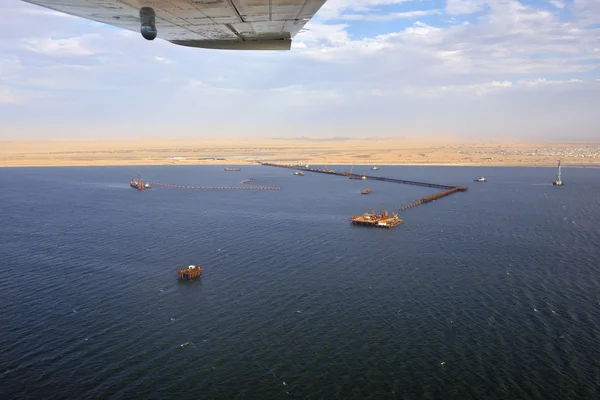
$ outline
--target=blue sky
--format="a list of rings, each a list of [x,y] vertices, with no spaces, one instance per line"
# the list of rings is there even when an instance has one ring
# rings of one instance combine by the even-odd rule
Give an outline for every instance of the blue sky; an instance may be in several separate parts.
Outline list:
[[[296,38],[291,52],[241,52],[184,48],[161,40],[145,41],[139,34],[80,19],[15,0],[3,0],[0,5],[4,23],[0,24],[0,140],[19,139],[185,138],[303,136],[449,136],[472,139],[575,140],[600,140],[600,1],[587,0],[330,0]]]

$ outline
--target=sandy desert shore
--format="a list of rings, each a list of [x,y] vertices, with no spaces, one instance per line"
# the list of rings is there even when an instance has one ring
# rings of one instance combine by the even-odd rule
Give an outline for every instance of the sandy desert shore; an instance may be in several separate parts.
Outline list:
[[[244,165],[260,161],[291,164],[302,163],[312,165],[356,164],[361,165],[453,165],[476,166],[553,166],[560,160],[564,166],[600,166],[600,143],[547,143],[458,141],[444,138],[418,139],[385,138],[377,139],[259,139],[177,140],[69,141],[0,141],[0,167],[50,166],[201,165]]]

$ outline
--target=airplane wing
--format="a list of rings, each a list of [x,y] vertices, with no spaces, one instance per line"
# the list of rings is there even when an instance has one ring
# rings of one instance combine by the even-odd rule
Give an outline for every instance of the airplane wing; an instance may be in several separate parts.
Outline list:
[[[30,3],[61,12],[137,32],[141,32],[143,37],[149,40],[159,37],[178,45],[203,48],[242,50],[290,50],[291,40],[324,4],[326,0],[22,0]]]

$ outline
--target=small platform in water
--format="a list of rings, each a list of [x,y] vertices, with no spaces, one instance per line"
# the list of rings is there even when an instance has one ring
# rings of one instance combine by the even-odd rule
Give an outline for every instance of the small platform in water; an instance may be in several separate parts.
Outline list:
[[[202,267],[198,266],[191,265],[186,268],[185,268],[178,270],[178,280],[193,280],[201,276],[202,272]]]
[[[559,159],[558,165],[557,178],[553,183],[554,186],[563,186],[563,182],[561,179],[561,164]]]
[[[352,216],[351,219],[352,224],[357,225],[385,228],[391,228],[400,224],[404,221],[399,219],[398,215],[393,212],[391,217],[385,210],[378,214],[374,210],[370,213],[366,213],[362,215],[358,216]]]

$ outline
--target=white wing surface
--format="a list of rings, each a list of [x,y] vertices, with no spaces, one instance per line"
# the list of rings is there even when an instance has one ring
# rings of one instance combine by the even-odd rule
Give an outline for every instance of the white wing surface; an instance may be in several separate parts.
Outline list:
[[[176,44],[185,46],[216,49],[253,50],[290,50],[291,39],[320,8],[327,0],[22,0],[30,3],[61,12],[137,32],[141,31],[145,38],[151,40],[158,37]]]

